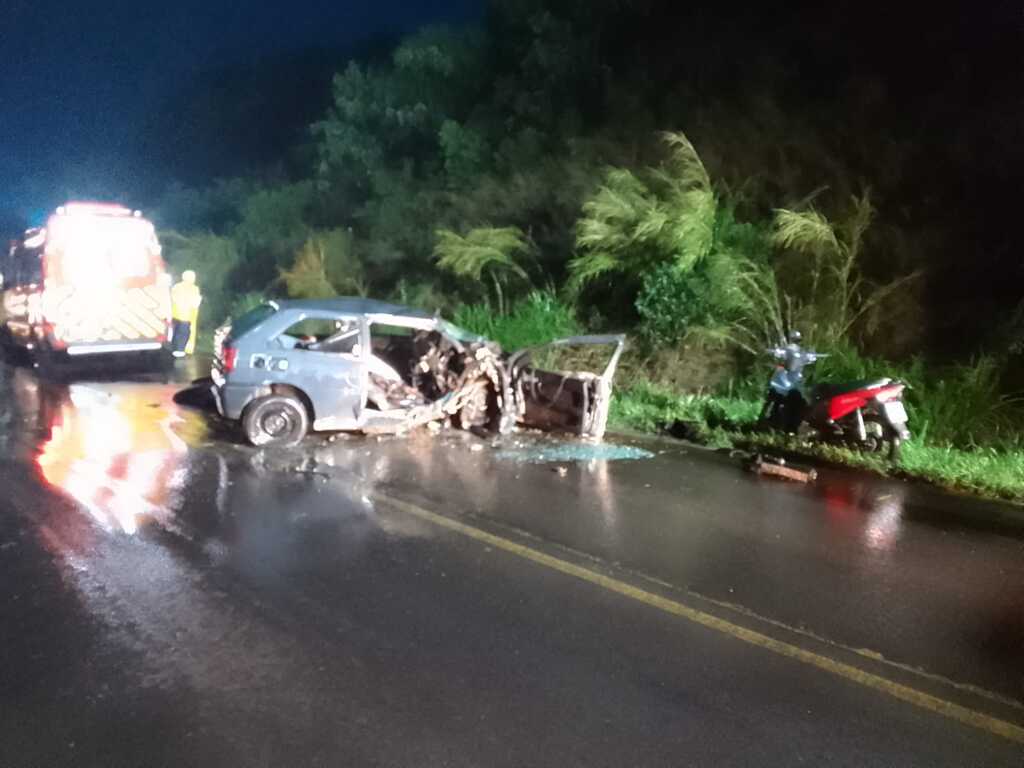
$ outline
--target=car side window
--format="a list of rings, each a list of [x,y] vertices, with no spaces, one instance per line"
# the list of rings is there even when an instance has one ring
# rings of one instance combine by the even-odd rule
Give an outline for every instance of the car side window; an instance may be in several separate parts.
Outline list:
[[[282,334],[294,340],[294,349],[330,354],[341,354],[358,356],[360,352],[360,325],[355,318],[331,318],[307,317],[289,327]]]

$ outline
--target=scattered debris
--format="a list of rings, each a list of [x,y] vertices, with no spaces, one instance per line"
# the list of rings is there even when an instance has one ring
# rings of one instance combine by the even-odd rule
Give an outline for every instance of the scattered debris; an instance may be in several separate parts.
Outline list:
[[[495,458],[522,463],[558,463],[588,461],[635,460],[653,458],[654,453],[634,446],[587,442],[569,443],[541,443],[533,444],[517,441],[514,448],[507,448],[496,451]]]
[[[566,477],[568,473],[568,468],[564,466],[559,466],[552,469],[561,477]]]
[[[759,454],[755,454],[752,458],[748,459],[745,465],[747,470],[762,476],[770,476],[797,482],[807,483],[814,482],[817,478],[817,470],[800,468],[787,465],[784,458]]]

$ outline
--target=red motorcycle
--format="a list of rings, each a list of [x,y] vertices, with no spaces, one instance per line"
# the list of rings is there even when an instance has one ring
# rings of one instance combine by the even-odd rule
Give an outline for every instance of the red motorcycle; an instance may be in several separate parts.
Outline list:
[[[789,345],[770,352],[781,361],[770,383],[761,422],[766,426],[812,438],[843,444],[871,452],[880,452],[888,446],[890,459],[897,460],[902,442],[910,438],[907,413],[903,401],[906,384],[887,378],[838,384],[820,384],[806,389],[803,385],[802,368],[824,356],[800,349],[798,336]]]

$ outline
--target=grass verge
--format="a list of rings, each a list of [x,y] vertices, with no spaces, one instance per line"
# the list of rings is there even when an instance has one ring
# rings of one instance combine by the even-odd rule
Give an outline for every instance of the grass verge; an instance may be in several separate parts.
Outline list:
[[[714,447],[771,447],[833,463],[869,470],[881,474],[925,481],[951,490],[964,491],[983,497],[1024,503],[1024,450],[989,447],[965,448],[932,444],[919,438],[905,444],[898,465],[893,465],[879,455],[867,454],[831,445],[810,444],[785,435],[758,432],[753,429],[762,403],[748,398],[681,394],[642,381],[627,387],[618,387],[613,402],[610,419],[611,426],[653,433],[668,433]]]

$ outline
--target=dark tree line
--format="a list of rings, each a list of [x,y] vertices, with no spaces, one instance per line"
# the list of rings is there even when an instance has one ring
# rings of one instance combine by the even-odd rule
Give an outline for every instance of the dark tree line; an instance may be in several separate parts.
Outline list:
[[[423,29],[388,48],[357,56],[335,73],[327,100],[314,116],[297,106],[272,125],[251,125],[252,136],[271,135],[269,143],[238,135],[238,151],[253,171],[197,184],[195,172],[165,192],[158,207],[172,259],[206,271],[221,313],[245,292],[365,292],[443,308],[492,298],[492,284],[513,298],[533,287],[559,291],[591,326],[643,324],[664,344],[694,324],[732,323],[739,304],[719,289],[744,268],[774,275],[775,289],[809,307],[801,273],[811,269],[779,234],[779,210],[822,218],[842,242],[866,200],[872,212],[856,253],[859,274],[872,289],[918,272],[887,307],[863,314],[850,336],[881,353],[901,355],[927,344],[936,352],[964,352],[1012,344],[1022,276],[1014,214],[1022,167],[1021,17],[1013,4],[976,4],[927,14],[876,2],[798,3],[747,11],[731,4],[690,4],[652,0],[494,0],[476,27]],[[657,182],[678,160],[664,133],[687,138],[708,179],[705,190]],[[259,80],[238,78],[199,111],[213,124],[263,96]],[[577,279],[587,259],[613,253],[628,267]],[[459,279],[460,271],[438,267],[476,260],[491,280]],[[670,313],[677,302],[687,311],[658,325],[646,315]],[[682,221],[708,230],[707,239],[683,232]],[[188,168],[187,140],[174,151]]]

